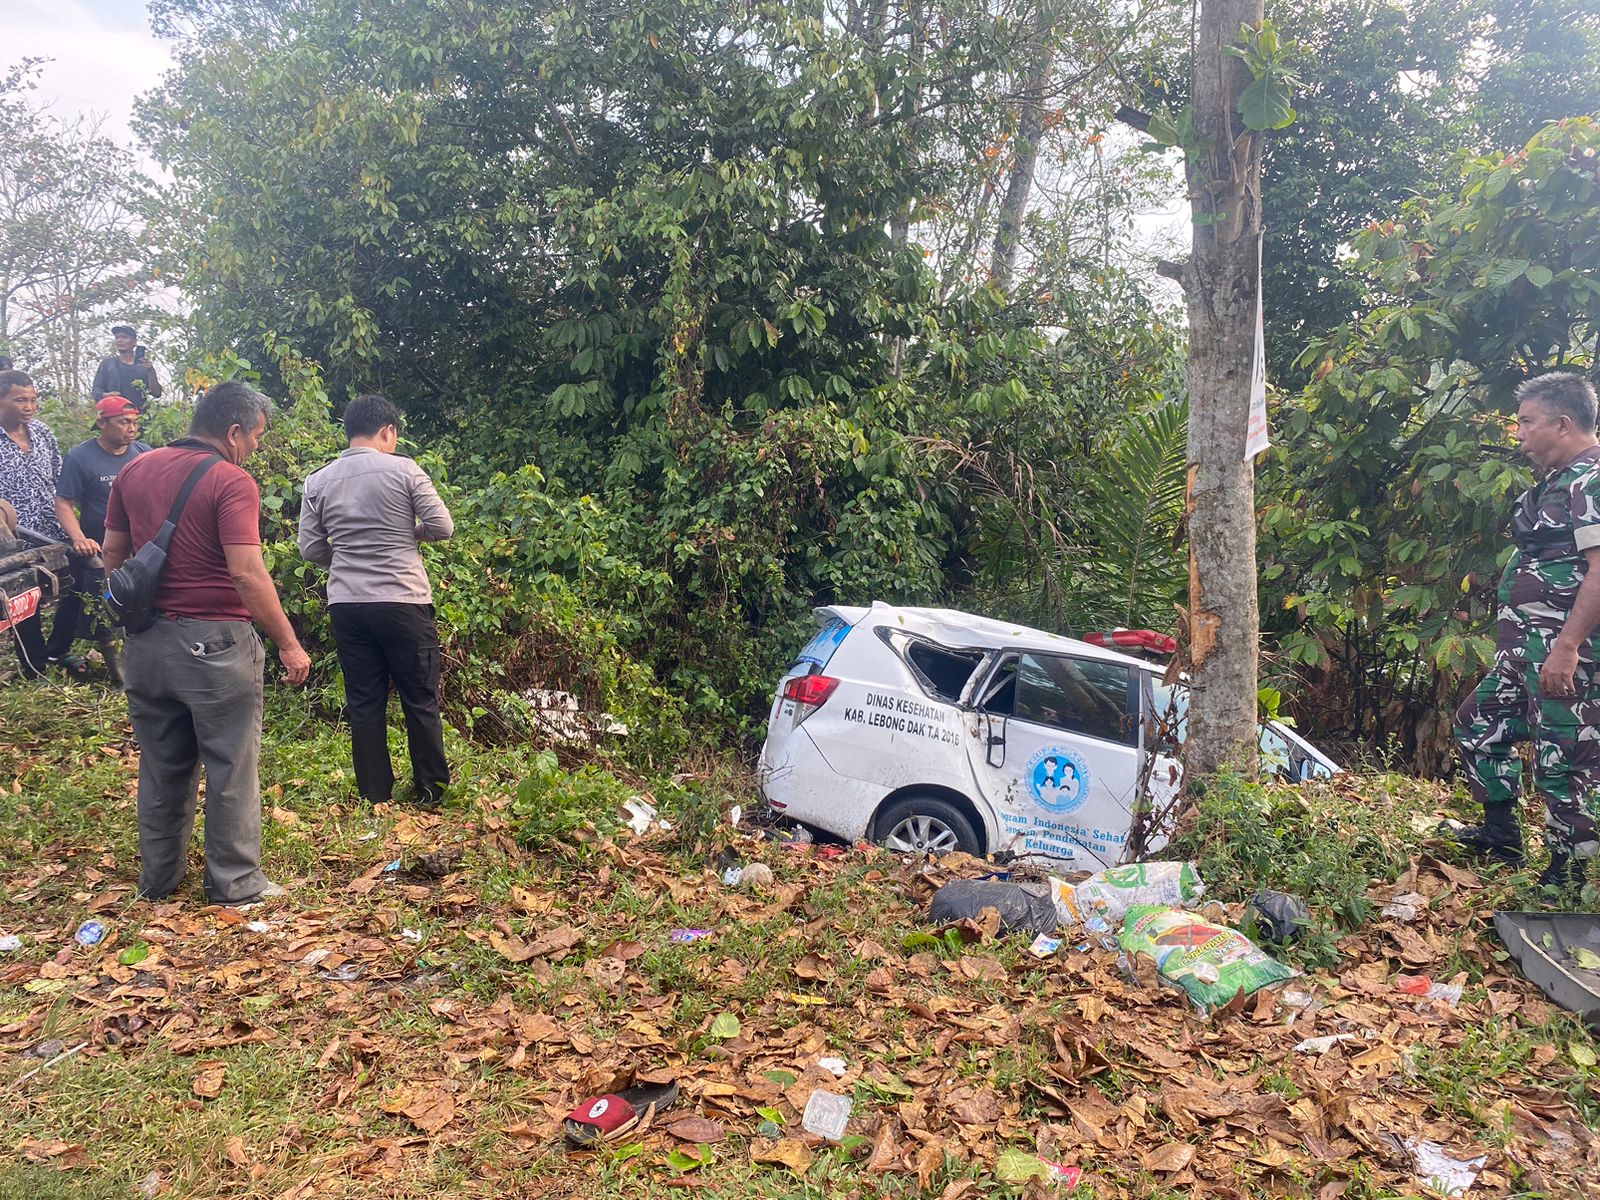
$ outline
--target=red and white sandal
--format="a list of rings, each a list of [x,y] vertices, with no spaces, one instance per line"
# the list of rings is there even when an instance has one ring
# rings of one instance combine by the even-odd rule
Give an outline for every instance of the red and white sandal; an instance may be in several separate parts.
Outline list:
[[[659,1111],[675,1103],[679,1096],[679,1085],[676,1081],[665,1084],[635,1086],[616,1093],[591,1098],[582,1102],[564,1118],[563,1128],[566,1141],[574,1147],[587,1148],[624,1134]]]

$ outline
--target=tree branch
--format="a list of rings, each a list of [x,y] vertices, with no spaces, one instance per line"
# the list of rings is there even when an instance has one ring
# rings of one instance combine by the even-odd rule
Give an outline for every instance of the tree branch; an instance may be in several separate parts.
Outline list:
[[[1114,115],[1117,120],[1130,126],[1141,133],[1148,133],[1151,120],[1151,115],[1126,105],[1119,105]]]

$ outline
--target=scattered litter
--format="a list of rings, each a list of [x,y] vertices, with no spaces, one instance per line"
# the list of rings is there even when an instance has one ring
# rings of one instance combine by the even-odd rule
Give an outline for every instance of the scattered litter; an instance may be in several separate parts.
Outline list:
[[[1297,976],[1299,972],[1274,960],[1238,931],[1206,921],[1195,914],[1169,907],[1137,905],[1127,911],[1120,940],[1121,949],[1153,958],[1163,978],[1183,988],[1198,1007],[1206,1010],[1229,1003],[1241,992],[1249,995],[1261,988]]]
[[[1451,1008],[1459,1004],[1463,991],[1463,985],[1436,983],[1429,976],[1401,974],[1397,976],[1395,983],[1396,990],[1407,995],[1436,1000],[1444,1000]]]
[[[22,949],[23,945],[21,938],[16,935],[4,935],[0,940],[0,953],[10,953]]]
[[[53,1058],[65,1049],[65,1042],[60,1039],[49,1039],[38,1043],[24,1052],[24,1057],[47,1059]]]
[[[657,809],[641,798],[635,797],[624,802],[622,807],[628,818],[626,823],[636,836],[642,836],[650,831],[657,823]]]
[[[414,944],[421,944],[424,939],[423,933],[419,930],[411,928],[403,928],[401,932],[401,936],[404,941]]]
[[[978,880],[955,880],[940,887],[933,895],[928,916],[935,925],[949,925],[965,919],[977,919],[984,908],[994,908],[999,913],[1001,932],[1028,931],[1044,934],[1053,933],[1058,923],[1056,909],[1047,895],[1037,894],[1016,883]]]
[[[741,885],[747,889],[765,889],[773,886],[774,876],[771,868],[764,863],[756,862],[747,865],[743,870]]]
[[[334,982],[352,982],[360,978],[364,973],[364,967],[361,963],[350,962],[333,969],[317,972],[320,978]]]
[[[730,866],[723,871],[721,878],[724,885],[730,887],[737,887],[743,878],[744,868],[739,866]]]
[[[272,926],[268,922],[261,920],[255,920],[247,923],[246,928],[248,931],[260,934],[265,934],[272,931]]]
[[[388,874],[398,872],[401,868],[401,859],[397,858],[384,867],[382,873]]]
[[[1061,938],[1051,936],[1041,933],[1034,940],[1029,947],[1028,951],[1032,956],[1042,959],[1048,958],[1058,950],[1062,942]]]
[[[1323,1008],[1322,1000],[1311,992],[1286,988],[1278,993],[1278,1000],[1283,1007],[1291,1010],[1284,1024],[1292,1024],[1298,1015],[1303,1014],[1309,1015]]]
[[[844,1136],[853,1106],[852,1098],[818,1089],[812,1092],[806,1105],[802,1119],[802,1125],[805,1131],[833,1142],[840,1142]]]
[[[776,1122],[765,1118],[757,1127],[756,1132],[759,1137],[775,1140],[782,1136],[782,1127]]]
[[[740,824],[743,814],[742,806],[736,804],[730,809],[729,816],[729,822],[731,826],[736,827]]]
[[[307,953],[300,961],[300,965],[307,967],[314,967],[326,959],[332,954],[332,950],[326,947],[314,949]]]
[[[1049,1173],[1052,1181],[1068,1190],[1075,1188],[1080,1181],[1082,1172],[1080,1167],[1061,1164],[1041,1157],[1041,1161]]]
[[[817,1060],[817,1066],[832,1073],[837,1078],[842,1078],[846,1072],[847,1067],[846,1061],[839,1057],[824,1057]]]
[[[359,835],[357,841],[364,842],[375,840],[379,835],[377,831],[369,831]]]
[[[1427,907],[1427,897],[1415,892],[1408,892],[1397,896],[1381,908],[1379,915],[1406,923],[1414,922]]]
[[[1267,941],[1281,945],[1293,942],[1310,923],[1311,915],[1305,904],[1298,897],[1276,890],[1262,890],[1251,899],[1250,908]]]
[[[714,931],[706,929],[674,929],[669,935],[669,939],[672,943],[685,944],[714,936]]]
[[[1413,1156],[1417,1180],[1424,1185],[1447,1196],[1463,1196],[1475,1181],[1478,1173],[1488,1160],[1486,1154],[1470,1159],[1459,1159],[1450,1154],[1438,1143],[1413,1137],[1405,1140],[1404,1145]]]
[[[1297,1043],[1293,1048],[1296,1053],[1325,1054],[1341,1043],[1366,1041],[1361,1034],[1343,1033],[1305,1039]]]
[[[106,934],[105,926],[99,921],[89,920],[82,923],[74,935],[75,940],[84,947],[91,947],[102,941]]]
[[[1203,896],[1205,888],[1197,869],[1191,863],[1153,862],[1132,864],[1103,870],[1074,885],[1056,877],[1050,877],[1051,897],[1061,923],[1086,923],[1091,916],[1098,916],[1109,922],[1120,921],[1133,906],[1178,906],[1191,903]]]

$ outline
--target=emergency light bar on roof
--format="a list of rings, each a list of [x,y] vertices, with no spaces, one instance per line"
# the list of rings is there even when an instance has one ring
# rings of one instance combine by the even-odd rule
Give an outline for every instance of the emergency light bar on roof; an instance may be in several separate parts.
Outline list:
[[[1177,641],[1173,637],[1146,629],[1142,630],[1118,630],[1083,634],[1082,640],[1092,645],[1108,649],[1119,648],[1149,651],[1162,654],[1173,654],[1177,649]]]

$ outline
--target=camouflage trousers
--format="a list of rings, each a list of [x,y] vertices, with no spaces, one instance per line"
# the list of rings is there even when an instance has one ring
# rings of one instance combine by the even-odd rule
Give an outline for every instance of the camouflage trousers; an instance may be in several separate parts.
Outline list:
[[[1546,840],[1551,850],[1586,858],[1600,853],[1597,819],[1600,815],[1600,668],[1591,663],[1579,663],[1573,696],[1558,699],[1539,695],[1538,677],[1544,654],[1529,655],[1498,648],[1493,667],[1457,711],[1454,731],[1473,797],[1483,805],[1516,803],[1522,795],[1523,763],[1518,744],[1533,741],[1534,787],[1546,808]]]

